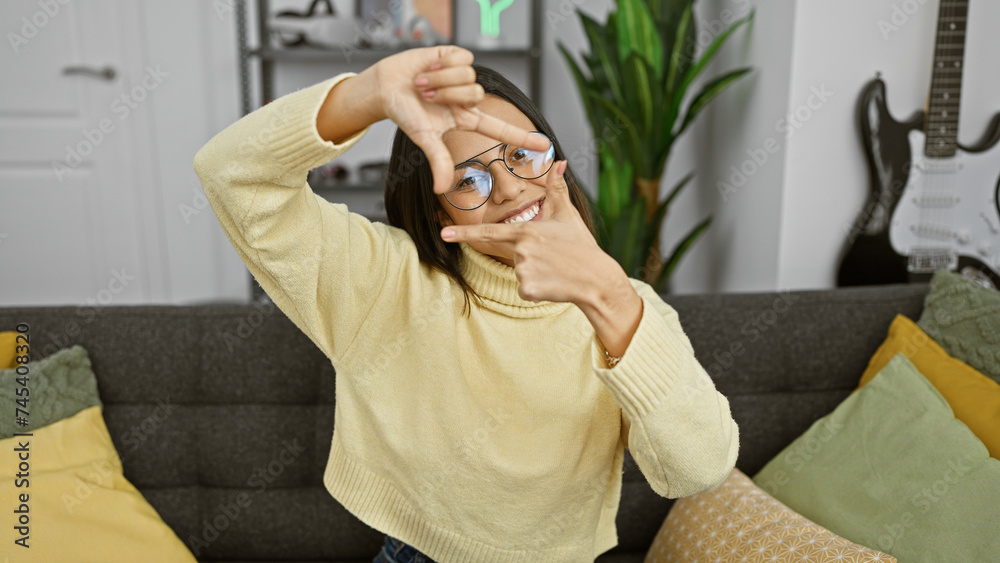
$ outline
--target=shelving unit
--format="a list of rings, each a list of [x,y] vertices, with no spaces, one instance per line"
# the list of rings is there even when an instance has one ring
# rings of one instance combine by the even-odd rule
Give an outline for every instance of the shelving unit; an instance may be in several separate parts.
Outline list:
[[[268,26],[269,0],[237,0],[236,5],[236,18],[240,65],[242,103],[244,115],[252,111],[250,88],[249,66],[254,59],[260,62],[260,86],[261,98],[265,102],[274,99],[273,82],[274,63],[286,61],[314,61],[328,63],[342,63],[348,66],[366,66],[386,56],[411,48],[406,45],[395,49],[382,49],[352,50],[349,61],[339,50],[325,50],[310,48],[275,49],[269,45],[270,31]],[[487,58],[493,56],[524,56],[529,66],[530,90],[529,94],[536,102],[541,100],[541,40],[542,0],[521,0],[531,2],[530,44],[524,49],[510,48],[486,49],[462,45],[473,52],[478,60],[480,56]],[[253,46],[249,45],[246,3],[251,1],[256,5],[257,29],[261,45]],[[452,38],[458,37],[457,0],[452,0]],[[470,6],[474,0],[465,0]]]
[[[242,111],[244,116],[255,109],[251,93],[251,64],[259,64],[259,99],[265,104],[280,96],[275,94],[274,81],[275,65],[285,62],[340,64],[347,70],[358,72],[382,58],[413,47],[406,45],[391,49],[352,49],[346,57],[344,51],[297,47],[285,49],[271,47],[271,32],[268,24],[269,0],[236,0],[235,7],[238,46],[240,91]],[[486,49],[462,45],[474,53],[477,62],[495,57],[523,57],[528,65],[529,95],[539,103],[541,99],[541,42],[542,0],[520,0],[531,4],[530,42],[526,48],[508,48]],[[340,202],[350,194],[353,198],[370,194],[378,199],[374,206],[381,209],[381,214],[364,214],[369,220],[385,222],[382,188],[356,182],[350,182],[330,189],[313,188],[317,194],[331,202]],[[255,7],[259,45],[250,45],[247,7],[248,2]],[[452,0],[452,38],[458,38],[458,0]],[[268,299],[256,280],[252,283],[254,300]],[[466,9],[478,9],[473,0],[464,0]]]

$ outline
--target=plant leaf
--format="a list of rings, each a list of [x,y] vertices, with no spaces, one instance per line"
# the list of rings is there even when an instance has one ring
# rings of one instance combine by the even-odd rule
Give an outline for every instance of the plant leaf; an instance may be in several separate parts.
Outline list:
[[[557,42],[557,46],[563,55],[569,67],[577,86],[577,90],[580,95],[587,116],[592,128],[598,127],[597,117],[593,104],[589,97],[583,93],[591,91],[591,87],[573,58],[566,48],[561,42]]]
[[[631,164],[629,161],[618,162],[606,148],[600,148],[599,195],[599,207],[602,214],[609,219],[609,224],[616,221],[623,208],[631,198],[631,190],[633,175]]]
[[[656,77],[656,82],[661,82],[663,71],[663,49],[659,33],[654,22],[652,14],[645,0],[618,0],[618,16],[616,28],[618,40],[618,63],[625,63],[631,53],[636,52],[649,63]]]
[[[653,99],[654,83],[651,76],[651,70],[647,62],[638,53],[632,52],[623,66],[623,76],[629,85],[629,97],[627,111],[634,117],[634,121],[639,125],[640,135],[647,138],[654,132],[653,112]]]
[[[694,119],[701,109],[707,104],[716,96],[737,80],[751,71],[752,67],[744,67],[724,74],[707,83],[692,101],[686,112],[684,119],[676,135],[680,136]]]
[[[640,170],[645,168],[642,164],[646,159],[648,151],[639,150],[642,148],[636,125],[629,116],[611,102],[599,96],[595,93],[587,90],[587,94],[595,104],[605,110],[608,115],[614,117],[624,129],[629,146],[615,155],[620,158],[625,155],[629,155],[635,170]]]
[[[661,233],[665,218],[670,206],[675,198],[694,177],[693,171],[680,180],[670,192],[666,198],[659,204],[655,213],[647,228],[643,243],[644,248],[652,250]],[[662,261],[662,255],[657,257]]]
[[[670,105],[669,109],[666,113],[667,124],[672,128],[676,122],[681,104],[691,84],[708,64],[728,38],[740,27],[750,21],[754,16],[753,9],[749,15],[737,21],[713,41],[696,63],[689,68],[669,99]]]
[[[653,287],[659,292],[665,292],[667,289],[666,285],[671,275],[686,252],[707,228],[713,219],[709,216],[693,228],[674,248],[669,257],[666,261]]]
[[[703,70],[712,60],[717,52],[733,33],[741,27],[753,20],[755,13],[755,8],[748,15],[741,19],[736,21],[713,41],[694,65],[689,69],[685,76],[683,84],[685,91],[690,84]]]
[[[668,207],[677,196],[683,189],[694,177],[696,173],[691,172],[679,181],[664,200],[663,204]]]
[[[684,10],[677,28],[673,47],[670,54],[670,58],[669,71],[664,85],[667,92],[673,89],[678,75],[678,68],[684,55],[683,51],[687,34],[687,29],[692,17],[692,6],[690,3]]]
[[[644,256],[640,246],[643,231],[645,227],[645,200],[641,198],[634,198],[614,222],[608,253],[616,259],[630,277],[635,275],[638,270],[637,261],[641,260]]]
[[[582,23],[590,43],[591,56],[599,62],[600,76],[593,68],[594,78],[593,84],[603,96],[604,92],[603,88],[607,87],[610,94],[620,103],[624,102],[623,93],[617,68],[613,62],[609,48],[614,49],[614,45],[609,43],[605,29],[592,18],[580,13]]]

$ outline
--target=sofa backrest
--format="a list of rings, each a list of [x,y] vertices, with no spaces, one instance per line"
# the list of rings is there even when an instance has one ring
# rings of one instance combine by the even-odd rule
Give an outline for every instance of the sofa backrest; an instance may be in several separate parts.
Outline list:
[[[11,330],[19,322],[31,323],[32,357],[37,360],[77,343],[88,350],[97,378],[105,419],[129,479],[200,559],[371,561],[385,537],[356,519],[329,495],[321,481],[331,443],[335,403],[334,369],[327,358],[271,302],[190,306],[34,307],[0,309],[0,330]],[[794,292],[663,296],[676,310],[699,359],[728,399],[741,433],[739,468],[751,476],[818,418],[830,412],[853,389],[896,313],[918,319],[929,286],[921,284]],[[645,553],[673,501],[655,495],[628,454],[618,520],[619,546],[606,555]]]

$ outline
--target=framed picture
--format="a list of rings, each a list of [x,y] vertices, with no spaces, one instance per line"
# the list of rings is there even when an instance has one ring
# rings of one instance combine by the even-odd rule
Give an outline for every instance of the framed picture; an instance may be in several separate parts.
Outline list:
[[[438,44],[452,43],[452,0],[357,0],[357,15],[362,24],[362,31],[364,38],[372,48],[392,48],[400,46],[428,46]]]

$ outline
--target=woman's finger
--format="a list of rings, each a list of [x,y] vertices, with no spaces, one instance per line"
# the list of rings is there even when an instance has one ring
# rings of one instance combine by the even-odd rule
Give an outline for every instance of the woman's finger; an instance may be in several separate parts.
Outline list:
[[[476,79],[476,74],[474,69],[470,66],[466,65],[461,66],[447,67],[434,71],[429,71],[418,74],[414,81],[414,85],[420,89],[439,89],[447,87],[474,84]]]
[[[483,101],[485,95],[485,91],[481,85],[477,84],[470,85],[426,90],[421,94],[425,100],[445,104],[452,104],[475,105]]]
[[[478,111],[479,118],[475,124],[473,130],[498,141],[533,150],[539,151],[546,150],[550,144],[547,140],[537,135],[531,135],[529,131],[513,125],[500,119]]]
[[[441,45],[437,47],[430,47],[438,50],[438,59],[444,69],[452,66],[471,65],[475,57],[469,49],[455,45]]]
[[[472,64],[474,57],[473,53],[467,49],[453,45],[443,45],[441,46],[431,47],[427,48],[429,52],[436,56],[426,68],[430,68],[433,63],[440,63],[442,69],[459,66],[467,66]]]

